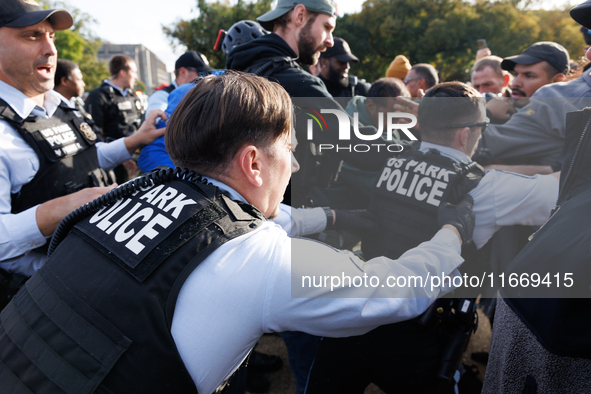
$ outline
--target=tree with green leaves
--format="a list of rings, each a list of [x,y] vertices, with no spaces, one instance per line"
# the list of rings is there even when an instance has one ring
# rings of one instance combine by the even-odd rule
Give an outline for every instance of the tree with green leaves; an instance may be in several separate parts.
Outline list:
[[[504,57],[518,54],[536,41],[555,41],[566,47],[574,58],[581,57],[584,45],[576,23],[570,17],[567,10],[529,10],[536,3],[511,0],[478,0],[474,3],[460,0],[371,0],[364,3],[362,11],[339,19],[334,34],[348,41],[353,51],[363,61],[352,66],[352,72],[371,81],[383,76],[389,64],[396,55],[404,54],[412,63],[431,63],[439,70],[442,81],[451,80],[470,81],[470,68],[475,61],[476,39],[485,38],[494,55]]]
[[[259,0],[255,2],[248,2],[244,0],[238,0],[233,6],[227,3],[211,2],[204,0],[197,0],[199,15],[196,19],[182,20],[169,26],[163,26],[163,31],[171,40],[172,46],[183,45],[190,50],[195,50],[205,55],[213,68],[225,68],[226,57],[223,52],[213,50],[217,35],[220,29],[228,30],[233,24],[241,20],[253,20],[271,9],[271,0]]]
[[[431,63],[438,69],[442,81],[452,80],[469,81],[471,68],[474,62],[477,49],[476,39],[485,38],[494,54],[503,57],[518,54],[536,41],[555,41],[566,47],[574,59],[583,55],[584,43],[577,25],[569,16],[568,9],[542,10],[533,9],[539,2],[535,0],[478,0],[474,1],[460,0],[365,0],[361,12],[344,16],[338,19],[334,35],[345,39],[361,62],[351,64],[351,73],[371,81],[384,76],[387,68],[396,55],[403,54],[413,63]],[[270,0],[260,0],[250,3],[239,0],[233,6],[226,3],[197,0],[199,15],[196,19],[184,20],[163,28],[174,46],[181,44],[205,54],[215,68],[224,68],[225,55],[212,49],[219,29],[227,29],[234,23],[243,19],[254,19],[270,9]]]

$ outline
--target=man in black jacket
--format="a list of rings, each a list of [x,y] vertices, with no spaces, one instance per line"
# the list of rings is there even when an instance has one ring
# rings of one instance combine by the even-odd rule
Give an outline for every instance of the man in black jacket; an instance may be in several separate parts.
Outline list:
[[[328,49],[321,54],[319,63],[320,67],[320,77],[333,97],[342,97],[367,96],[371,85],[363,79],[358,79],[356,76],[347,74],[350,67],[349,62],[359,63],[359,59],[353,54],[347,42],[340,37],[334,37],[334,46]]]
[[[379,154],[392,155],[384,148],[367,154],[360,154],[349,147],[356,143],[368,144],[367,139],[360,138],[353,131],[353,120],[349,117],[350,137],[346,142],[346,149],[338,149],[340,125],[340,120],[331,114],[337,111],[346,116],[345,110],[329,93],[321,79],[310,74],[302,69],[296,61],[308,65],[316,64],[321,53],[334,43],[332,33],[336,25],[335,8],[333,0],[307,0],[298,2],[280,1],[275,9],[257,18],[264,29],[274,32],[237,47],[228,54],[227,69],[252,72],[278,82],[293,98],[308,98],[304,100],[293,100],[296,106],[302,107],[302,111],[296,112],[296,133],[300,146],[296,153],[296,157],[302,169],[292,177],[291,206],[315,206],[328,205],[339,208],[335,194],[329,188],[334,182],[342,159],[362,169],[380,169],[383,160]],[[306,128],[307,113],[303,110],[310,106],[319,116],[325,110],[330,110],[331,115],[324,116],[326,128],[321,132],[315,133],[312,140]],[[362,134],[376,135],[376,128],[361,126],[357,127]],[[393,140],[387,142],[392,144],[397,142],[398,131],[394,129]],[[320,150],[323,146],[332,146],[334,149]]]
[[[131,135],[139,128],[143,120],[144,111],[139,98],[133,93],[133,88],[137,79],[137,65],[133,59],[124,55],[117,55],[112,57],[109,63],[110,78],[104,80],[101,85],[90,93],[85,103],[85,109],[90,113],[104,140],[108,142]],[[129,178],[129,173],[137,172],[137,166],[134,160],[130,160],[114,169],[118,183],[125,183]]]
[[[591,319],[588,312],[591,306],[588,274],[590,257],[588,240],[590,236],[589,217],[591,213],[589,173],[591,166],[589,132],[590,113],[588,109],[566,114],[564,163],[560,181],[560,193],[554,213],[507,268],[505,278],[520,280],[505,284],[500,290],[483,393],[519,392],[554,393],[591,392],[591,341],[588,334]],[[586,27],[591,27],[591,1],[587,1],[571,10],[571,17]]]

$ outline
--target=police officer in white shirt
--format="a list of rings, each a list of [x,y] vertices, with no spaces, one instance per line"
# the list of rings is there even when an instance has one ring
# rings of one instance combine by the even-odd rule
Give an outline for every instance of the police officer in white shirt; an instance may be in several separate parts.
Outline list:
[[[82,121],[70,112],[67,105],[61,105],[60,95],[53,90],[57,53],[54,42],[54,31],[68,29],[74,21],[66,10],[44,10],[33,1],[7,0],[0,3],[0,39],[4,42],[0,47],[0,194],[0,269],[30,275],[46,260],[45,251],[37,251],[53,233],[60,220],[73,210],[110,190],[111,186],[94,187],[99,176],[95,176],[99,168],[110,168],[131,158],[131,152],[161,136],[164,130],[155,130],[154,123],[156,116],[166,116],[161,112],[152,113],[137,134],[108,144],[96,143],[96,136],[83,130]]]
[[[52,392],[64,386],[69,391],[107,389],[114,393],[213,392],[239,367],[262,334],[287,330],[303,331],[315,335],[345,336],[363,333],[378,325],[412,318],[423,312],[433,300],[451,290],[450,284],[400,287],[390,285],[387,278],[412,275],[422,278],[458,275],[461,243],[470,239],[473,220],[468,199],[457,206],[442,205],[440,223],[443,228],[429,241],[410,251],[398,261],[378,257],[365,263],[348,252],[339,251],[314,241],[289,237],[280,226],[266,220],[276,216],[292,170],[291,116],[292,110],[289,95],[278,85],[251,74],[228,74],[203,78],[184,98],[167,128],[167,146],[177,169],[152,172],[116,189],[73,213],[61,224],[51,245],[49,261],[32,277],[1,314],[0,338],[4,338],[3,350],[15,353],[6,366],[14,374],[0,374],[0,387],[24,385],[37,393]],[[34,333],[37,339],[24,350],[20,333]],[[344,281],[341,285],[324,283],[329,276]],[[49,358],[38,359],[35,354],[51,354]],[[33,302],[40,307],[26,307]]]

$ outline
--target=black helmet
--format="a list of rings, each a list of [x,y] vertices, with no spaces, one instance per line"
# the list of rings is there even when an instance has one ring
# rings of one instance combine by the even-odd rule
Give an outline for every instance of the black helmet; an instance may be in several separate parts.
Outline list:
[[[243,20],[234,24],[227,32],[222,45],[223,52],[227,54],[236,46],[249,42],[263,35],[270,34],[267,30],[263,29],[260,24],[254,21],[247,20]]]

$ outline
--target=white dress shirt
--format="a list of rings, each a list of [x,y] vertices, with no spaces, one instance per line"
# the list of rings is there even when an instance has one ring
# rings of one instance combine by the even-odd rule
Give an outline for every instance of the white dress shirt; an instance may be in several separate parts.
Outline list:
[[[497,170],[488,170],[478,185],[469,193],[474,199],[473,211],[476,217],[476,221],[473,239],[477,248],[481,248],[494,234],[500,227],[514,225],[530,225],[539,226],[547,221],[558,197],[559,185],[558,179],[551,175],[543,175],[529,176]],[[471,159],[461,151],[448,147],[427,142],[421,142],[420,149],[423,153],[431,149],[437,149],[442,155],[458,162],[470,163]]]
[[[239,366],[262,335],[266,333],[290,330],[306,332],[314,335],[339,337],[362,334],[378,326],[416,317],[422,313],[435,298],[452,289],[449,288],[369,286],[329,288],[301,286],[304,276],[375,276],[384,284],[389,276],[421,276],[460,275],[456,269],[462,262],[458,237],[451,230],[440,230],[433,239],[406,253],[396,261],[381,257],[364,262],[349,252],[337,250],[316,241],[291,237],[277,224],[269,221],[254,231],[232,240],[217,249],[192,272],[181,289],[173,316],[171,332],[180,354],[200,393],[211,393]],[[236,191],[219,182],[211,180],[213,184],[230,193],[232,199],[246,201]]]

